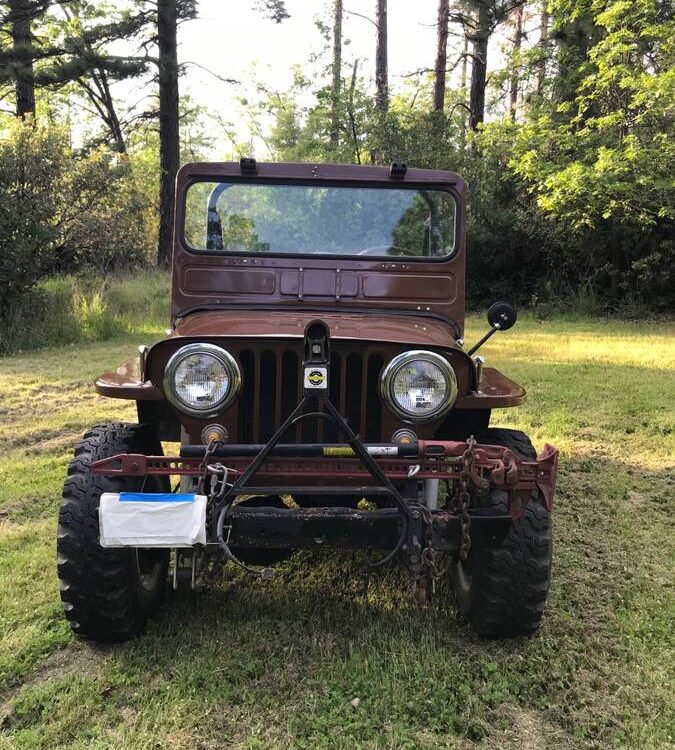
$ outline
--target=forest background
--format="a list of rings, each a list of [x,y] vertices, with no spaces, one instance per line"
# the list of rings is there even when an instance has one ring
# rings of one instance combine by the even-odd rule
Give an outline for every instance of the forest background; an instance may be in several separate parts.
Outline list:
[[[117,276],[166,268],[169,260],[174,175],[182,162],[207,158],[227,159],[253,155],[259,159],[380,164],[401,159],[414,166],[450,169],[465,176],[469,184],[467,293],[473,308],[503,296],[532,307],[539,316],[560,310],[644,317],[673,310],[675,244],[673,195],[675,72],[675,27],[672,5],[666,0],[439,0],[417,3],[419,23],[434,27],[436,40],[424,66],[392,79],[389,62],[404,51],[393,47],[387,0],[326,0],[320,3],[249,0],[256,13],[254,25],[239,29],[235,3],[223,10],[223,39],[243,32],[256,47],[256,24],[283,25],[298,11],[313,17],[315,38],[307,47],[307,60],[294,69],[291,85],[279,90],[255,70],[244,83],[225,69],[206,70],[216,87],[224,86],[237,97],[238,113],[228,120],[188,95],[195,65],[180,58],[180,36],[201,11],[198,0],[1,0],[0,5],[0,352],[80,337],[99,338],[112,331],[109,291]],[[345,36],[345,19],[360,19],[372,49],[366,60]],[[260,57],[274,65],[274,50],[260,47]]]

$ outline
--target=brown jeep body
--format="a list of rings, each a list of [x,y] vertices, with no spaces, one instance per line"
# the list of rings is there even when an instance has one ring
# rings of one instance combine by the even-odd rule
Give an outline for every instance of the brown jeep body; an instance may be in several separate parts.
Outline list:
[[[388,441],[394,432],[405,425],[381,404],[377,388],[382,367],[400,352],[418,348],[442,353],[451,363],[458,377],[459,395],[452,412],[437,421],[417,426],[418,437],[459,440],[488,425],[491,409],[521,405],[526,390],[493,368],[484,368],[478,385],[475,364],[464,350],[465,211],[466,187],[461,176],[445,171],[408,169],[404,177],[392,181],[389,168],[342,165],[259,164],[256,176],[242,175],[239,163],[201,163],[184,165],[177,178],[171,310],[172,329],[167,338],[151,347],[143,374],[137,358],[96,379],[96,389],[103,396],[137,400],[140,421],[154,425],[162,441],[182,438],[199,444],[202,429],[213,420],[200,420],[176,413],[163,396],[162,381],[167,359],[184,344],[195,342],[217,343],[232,353],[240,366],[244,384],[240,398],[220,419],[232,442],[259,443],[271,438],[302,392],[301,363],[305,325],[319,317],[329,326],[332,345],[332,392],[335,403],[366,442]],[[275,257],[249,253],[195,252],[189,248],[182,233],[186,188],[197,180],[296,183],[400,185],[407,187],[435,187],[451,191],[458,204],[456,249],[449,259],[392,260],[285,256]],[[297,440],[322,440],[321,426],[307,425]],[[262,391],[270,397],[263,403],[258,396]]]
[[[471,350],[464,347],[465,216],[466,188],[462,178],[450,172],[392,167],[261,163],[243,158],[240,163],[187,164],[177,177],[170,332],[150,348],[139,347],[139,356],[96,379],[96,390],[107,397],[136,400],[140,424],[112,423],[91,428],[77,447],[64,487],[57,542],[59,579],[65,614],[77,634],[102,641],[135,637],[159,606],[171,558],[174,584],[187,567],[191,583],[212,579],[226,561],[267,579],[272,566],[298,549],[348,548],[380,551],[365,561],[373,568],[398,559],[405,566],[418,597],[425,599],[447,572],[460,611],[481,636],[500,637],[533,633],[540,624],[549,583],[551,556],[550,521],[557,466],[557,450],[548,444],[539,455],[523,432],[489,427],[492,410],[522,404],[525,389],[472,355],[491,335],[514,324],[517,312],[507,303],[495,303],[487,313],[491,329]],[[162,442],[180,442],[179,455],[162,455]]]

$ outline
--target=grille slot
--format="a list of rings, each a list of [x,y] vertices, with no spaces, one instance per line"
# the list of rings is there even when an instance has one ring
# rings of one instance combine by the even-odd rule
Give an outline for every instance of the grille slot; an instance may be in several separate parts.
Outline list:
[[[292,411],[302,397],[303,390],[301,356],[299,352],[288,350],[280,354],[269,349],[261,352],[245,349],[239,355],[243,384],[238,409],[238,442],[243,443],[259,443],[268,441],[282,422]],[[379,395],[379,379],[384,361],[382,355],[375,353],[365,355],[359,352],[344,353],[332,352],[331,362],[329,396],[337,408],[347,419],[351,427],[366,441],[379,441],[381,434],[382,407]],[[282,440],[286,442],[338,442],[344,439],[330,421],[309,419],[292,428]]]

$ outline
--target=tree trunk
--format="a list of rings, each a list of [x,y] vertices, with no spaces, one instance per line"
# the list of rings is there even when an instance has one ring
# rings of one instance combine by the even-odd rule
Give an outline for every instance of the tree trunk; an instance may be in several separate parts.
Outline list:
[[[92,70],[90,74],[91,82],[85,78],[79,79],[79,83],[85,94],[96,110],[109,132],[112,143],[112,148],[119,153],[126,153],[126,146],[122,129],[115,107],[105,70]]]
[[[376,85],[376,102],[377,108],[384,114],[388,109],[389,98],[388,85],[388,63],[387,40],[387,0],[377,0],[376,17],[377,34],[376,53],[376,71],[375,75]]]
[[[469,55],[468,47],[469,43],[468,37],[465,32],[464,38],[460,78],[460,100],[463,105],[461,108],[461,130],[460,134],[461,148],[463,154],[466,142],[467,118],[467,63]]]
[[[514,10],[514,35],[512,53],[510,83],[510,105],[509,109],[511,122],[515,122],[517,113],[520,61],[520,54],[523,32],[523,4],[518,4]]]
[[[100,83],[103,95],[103,102],[107,116],[107,120],[114,145],[114,150],[122,154],[126,153],[126,146],[122,129],[111,92],[107,75],[105,71],[101,70],[99,75]]]
[[[476,28],[472,40],[472,61],[470,99],[470,110],[469,127],[475,131],[480,123],[484,122],[486,77],[488,45],[490,30],[490,17],[487,0],[478,0],[478,8]]]
[[[112,95],[106,70],[102,68],[93,68],[90,72],[91,84],[85,77],[81,77],[78,82],[108,129],[112,140],[114,150],[122,154],[126,153],[126,146],[120,121],[117,113]],[[59,4],[63,13],[68,20],[79,19],[81,9],[76,6],[70,6],[65,0]],[[95,52],[89,42],[82,42],[87,55],[95,56]]]
[[[339,143],[340,113],[341,64],[342,36],[343,0],[335,0],[334,5],[333,46],[332,80],[331,99],[330,146],[337,147]]]
[[[448,28],[449,0],[439,0],[437,24],[437,50],[435,68],[434,93],[433,106],[434,111],[443,111],[444,107],[446,84],[447,48]]]
[[[354,146],[354,154],[357,164],[361,165],[361,156],[354,109],[354,94],[356,86],[358,64],[359,60],[357,57],[354,61],[349,91],[347,101],[347,109],[352,137]]]
[[[157,0],[158,13],[157,18],[159,65],[159,118],[160,140],[160,214],[157,262],[159,267],[168,267],[170,261],[173,235],[175,181],[180,159],[179,122],[178,68],[177,57],[177,23],[176,0]]]
[[[14,68],[16,104],[16,115],[24,119],[26,115],[35,116],[35,99],[34,70],[33,66],[34,54],[31,26],[33,15],[33,9],[26,0],[10,0],[9,6],[11,21],[12,53]]]
[[[536,88],[538,96],[543,96],[546,71],[547,45],[548,41],[548,35],[549,17],[547,4],[546,0],[543,0],[540,21],[540,34],[539,43],[541,58],[537,68],[537,79]]]

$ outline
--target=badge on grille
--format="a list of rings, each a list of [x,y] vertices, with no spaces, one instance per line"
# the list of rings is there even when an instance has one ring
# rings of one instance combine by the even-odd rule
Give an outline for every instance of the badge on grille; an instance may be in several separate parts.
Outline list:
[[[311,366],[304,369],[304,385],[305,389],[327,389],[327,367]]]

